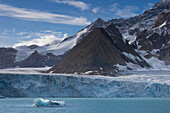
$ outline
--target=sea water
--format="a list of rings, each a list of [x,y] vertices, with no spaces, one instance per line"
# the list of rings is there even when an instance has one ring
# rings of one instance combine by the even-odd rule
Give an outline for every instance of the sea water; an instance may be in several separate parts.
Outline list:
[[[50,100],[62,100],[66,101],[66,106],[62,107],[33,107],[33,104],[34,98],[9,98],[5,99],[0,99],[0,113],[170,113],[170,99],[168,98],[59,98],[50,98]],[[44,98],[47,99],[49,98]]]

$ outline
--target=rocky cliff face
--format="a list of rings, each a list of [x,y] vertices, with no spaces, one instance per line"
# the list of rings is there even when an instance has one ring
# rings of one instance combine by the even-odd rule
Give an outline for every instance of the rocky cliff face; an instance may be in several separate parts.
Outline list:
[[[105,28],[97,28],[91,31],[87,36],[80,40],[80,41],[58,64],[49,70],[49,72],[58,73],[85,73],[90,74],[88,73],[95,74],[110,75],[114,74],[118,71],[119,71],[118,67],[113,66],[118,64],[124,66],[128,64],[129,63],[143,67],[148,66],[149,68],[149,66],[134,50],[123,38],[119,31],[115,28],[113,24],[110,25],[104,29]],[[132,67],[128,67],[129,69]]]
[[[14,67],[15,65],[15,59],[17,52],[18,51],[12,48],[0,48],[0,68],[5,68]]]
[[[108,24],[112,23],[118,28],[120,32],[123,36],[123,37],[131,42],[135,41],[137,35],[141,32],[146,29],[151,29],[153,26],[154,25],[160,24],[162,22],[158,23],[155,23],[156,20],[158,16],[159,15],[164,12],[168,11],[169,7],[169,1],[163,1],[161,0],[161,1],[154,5],[151,9],[147,10],[142,14],[137,16],[126,19],[114,19],[107,22],[106,24]],[[163,21],[163,19],[160,20]]]
[[[168,66],[170,63],[170,22],[169,20],[170,16],[170,12],[168,11],[161,13],[156,20],[153,26],[154,27],[150,29],[146,29],[140,33],[138,35],[135,42],[134,42],[136,45],[138,49],[138,51],[143,51],[143,55],[148,59],[150,59],[152,57],[159,58],[161,60],[165,61],[165,62]]]

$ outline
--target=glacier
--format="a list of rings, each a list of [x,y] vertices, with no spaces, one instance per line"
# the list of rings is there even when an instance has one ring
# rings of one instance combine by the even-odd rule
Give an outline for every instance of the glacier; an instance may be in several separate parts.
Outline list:
[[[117,77],[102,76],[90,75],[63,74],[44,74],[40,72],[25,73],[23,70],[21,72],[13,71],[13,73],[7,72],[0,70],[0,95],[7,97],[96,97],[100,98],[107,97],[159,97],[170,97],[170,72],[169,70],[165,70],[135,71],[130,71],[119,73],[119,75],[116,75]]]

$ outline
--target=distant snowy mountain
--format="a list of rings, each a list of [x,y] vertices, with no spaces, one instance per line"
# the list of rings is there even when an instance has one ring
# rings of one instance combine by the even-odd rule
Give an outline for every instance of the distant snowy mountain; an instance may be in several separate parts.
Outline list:
[[[14,48],[17,50],[16,62],[22,61],[29,57],[34,51],[38,51],[40,54],[45,55],[49,52],[48,51],[52,50],[57,47],[57,45],[63,40],[61,39],[62,40],[57,39],[55,42],[42,46],[35,45],[25,46],[18,46]]]

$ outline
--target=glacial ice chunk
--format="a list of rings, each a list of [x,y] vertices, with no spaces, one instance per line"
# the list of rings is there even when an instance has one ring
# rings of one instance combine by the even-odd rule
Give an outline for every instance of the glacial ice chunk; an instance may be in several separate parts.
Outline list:
[[[35,107],[44,107],[42,106],[46,107],[59,106],[65,106],[65,101],[58,101],[54,100],[54,101],[42,99],[43,98],[38,98],[34,100],[33,105]]]

